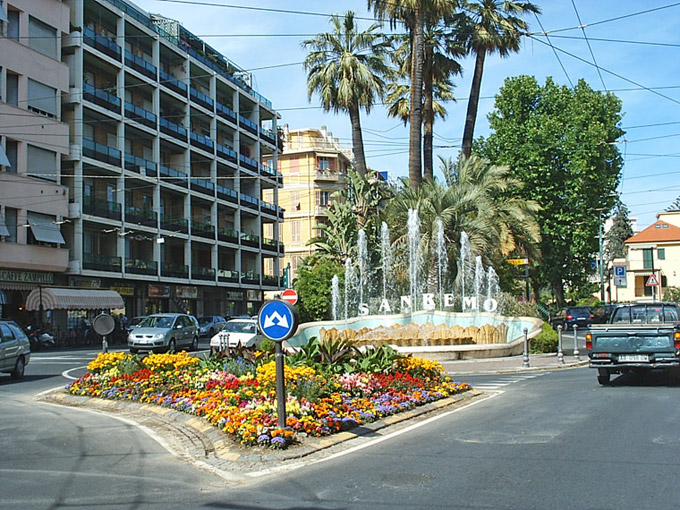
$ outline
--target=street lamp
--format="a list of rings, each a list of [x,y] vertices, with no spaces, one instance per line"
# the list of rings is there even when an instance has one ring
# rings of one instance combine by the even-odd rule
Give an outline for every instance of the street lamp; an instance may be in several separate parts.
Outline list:
[[[604,211],[600,211],[599,214],[599,265],[600,281],[600,285],[601,303],[604,304],[605,302],[604,273],[603,256],[603,236],[602,217]]]

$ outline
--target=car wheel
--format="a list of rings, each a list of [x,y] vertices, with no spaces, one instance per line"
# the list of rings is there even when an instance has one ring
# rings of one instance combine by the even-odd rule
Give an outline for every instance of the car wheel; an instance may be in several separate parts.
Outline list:
[[[176,348],[176,341],[173,339],[172,338],[169,342],[168,347],[168,352],[175,352]]]
[[[23,377],[24,376],[25,366],[25,361],[23,356],[21,356],[17,359],[14,370],[11,372],[11,376],[15,379],[19,379]]]
[[[598,373],[597,378],[599,384],[602,385],[608,385],[610,382],[610,376],[611,376],[610,372],[606,369],[598,369]]]
[[[140,351],[136,348],[131,348],[129,349],[130,353],[135,354],[136,354]]]
[[[199,340],[197,336],[194,336],[190,348],[191,351],[197,351],[199,346]]]

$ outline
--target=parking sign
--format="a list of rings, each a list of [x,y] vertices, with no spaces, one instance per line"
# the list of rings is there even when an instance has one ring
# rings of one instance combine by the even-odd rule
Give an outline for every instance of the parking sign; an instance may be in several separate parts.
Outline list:
[[[614,282],[617,287],[627,287],[627,281],[626,266],[614,266]]]

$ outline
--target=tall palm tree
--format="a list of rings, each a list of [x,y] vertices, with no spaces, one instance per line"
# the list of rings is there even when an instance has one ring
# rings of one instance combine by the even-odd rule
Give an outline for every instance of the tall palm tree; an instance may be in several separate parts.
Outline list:
[[[365,175],[367,170],[360,119],[360,112],[362,108],[368,113],[377,100],[381,99],[384,86],[383,77],[389,74],[390,70],[386,63],[386,56],[390,46],[389,40],[379,32],[381,25],[376,22],[364,31],[359,31],[353,11],[348,11],[343,18],[334,14],[331,18],[332,32],[319,34],[313,39],[303,41],[302,46],[310,51],[304,62],[304,66],[307,73],[308,93],[310,101],[315,91],[319,94],[324,111],[345,111],[349,114],[352,127],[352,138],[356,169],[360,175]]]
[[[506,0],[475,0],[470,2],[465,2],[463,8],[465,15],[461,17],[461,30],[468,52],[476,55],[475,65],[467,109],[462,145],[462,153],[465,158],[470,156],[478,107],[484,63],[487,54],[497,53],[502,57],[507,57],[510,53],[519,51],[521,36],[527,28],[527,23],[520,16],[530,13],[540,14],[540,8],[530,2]]]

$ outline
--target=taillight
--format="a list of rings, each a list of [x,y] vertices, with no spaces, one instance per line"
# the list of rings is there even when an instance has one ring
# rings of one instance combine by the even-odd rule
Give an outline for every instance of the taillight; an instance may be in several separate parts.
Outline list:
[[[566,319],[570,320],[574,318],[573,316],[569,315],[568,316],[567,314]]]
[[[594,315],[592,314],[588,317],[591,319],[595,318],[594,317]]]
[[[680,349],[680,332],[675,332],[674,335],[674,346],[676,349]]]
[[[585,336],[586,344],[586,349],[588,350],[592,350],[592,334],[588,332]],[[677,343],[680,339],[680,337],[679,336],[677,341],[676,339],[676,346],[677,348]],[[680,335],[680,333],[676,333],[676,335]]]

